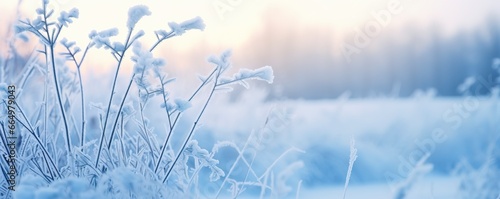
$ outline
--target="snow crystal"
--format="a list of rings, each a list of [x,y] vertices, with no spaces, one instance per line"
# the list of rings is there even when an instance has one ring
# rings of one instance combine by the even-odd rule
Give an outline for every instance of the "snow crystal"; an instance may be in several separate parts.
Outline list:
[[[129,29],[133,29],[138,21],[142,18],[142,17],[151,15],[151,12],[150,12],[148,7],[144,5],[136,5],[138,6],[131,7],[128,12],[128,17],[127,26]]]

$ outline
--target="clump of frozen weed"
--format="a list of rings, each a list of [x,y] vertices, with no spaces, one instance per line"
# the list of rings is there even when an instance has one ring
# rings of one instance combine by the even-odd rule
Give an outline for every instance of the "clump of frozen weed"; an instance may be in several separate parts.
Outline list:
[[[500,198],[500,138],[497,134],[492,134],[490,138],[490,143],[488,143],[486,152],[484,156],[482,164],[476,164],[469,162],[472,160],[463,159],[457,164],[453,174],[457,175],[460,179],[460,195],[464,198],[484,199],[487,198]],[[459,91],[466,96],[477,94],[478,89],[473,89],[472,85],[485,82],[485,78],[491,78],[492,87],[489,91],[490,96],[486,100],[490,107],[487,111],[491,111],[491,115],[498,115],[500,110],[499,100],[500,94],[500,76],[493,80],[493,75],[486,77],[471,77],[466,79],[463,84],[459,87]],[[500,58],[493,59],[492,67],[497,74],[500,74]],[[500,127],[495,117],[491,117],[491,127],[494,131],[498,131]]]
[[[210,195],[210,197],[220,198],[224,190],[229,190],[231,198],[236,198],[245,193],[258,194],[260,198],[282,198],[290,196],[292,189],[289,184],[296,175],[298,170],[304,166],[303,161],[298,161],[290,162],[285,159],[293,152],[305,153],[301,150],[296,148],[278,149],[284,151],[280,154],[268,153],[266,152],[278,150],[273,146],[276,143],[275,134],[281,133],[289,122],[289,115],[288,110],[273,108],[268,115],[263,126],[249,135],[242,147],[232,142],[220,142],[216,144],[212,150],[211,156],[224,152],[224,148],[231,149],[236,151],[236,156],[234,160],[226,160],[232,161],[228,168],[227,173],[222,180],[222,184],[217,186],[217,192],[214,196]],[[256,160],[266,156],[272,156],[271,161],[264,161],[264,165],[257,165],[263,163]],[[287,165],[279,165],[280,162],[287,162]]]
[[[455,172],[460,178],[460,195],[464,198],[484,199],[489,198],[496,198],[500,196],[500,151],[498,147],[500,140],[497,135],[497,138],[491,142],[487,154],[486,159],[483,164],[478,167],[475,167],[466,160],[462,160],[457,166]]]
[[[144,30],[136,30],[136,25],[142,18],[152,14],[147,6],[137,5],[128,10],[127,32],[123,41],[115,40],[120,34],[117,28],[91,32],[86,47],[82,48],[68,38],[60,38],[61,33],[80,16],[77,8],[62,12],[57,16],[49,5],[49,0],[42,0],[42,7],[36,10],[37,15],[36,19],[22,19],[16,27],[17,34],[30,33],[37,37],[43,47],[35,49],[44,59],[33,56],[23,76],[12,84],[24,85],[28,79],[36,77],[44,81],[38,87],[43,96],[37,96],[39,107],[23,110],[24,101],[20,100],[16,105],[20,110],[17,119],[20,138],[18,158],[18,174],[19,183],[14,198],[165,198],[198,197],[199,172],[204,168],[210,171],[209,180],[214,182],[230,175],[231,171],[224,172],[218,165],[220,161],[214,158],[217,146],[210,152],[200,147],[197,141],[192,138],[205,111],[216,91],[231,89],[230,85],[238,83],[248,88],[248,80],[259,80],[272,83],[274,78],[272,68],[268,66],[253,70],[243,69],[232,75],[225,74],[232,65],[230,61],[231,51],[225,51],[219,56],[212,56],[207,61],[213,65],[212,71],[205,76],[200,77],[201,83],[188,98],[172,96],[165,86],[174,82],[175,78],[170,78],[163,67],[167,62],[161,58],[155,57],[153,53],[157,46],[168,39],[185,34],[188,30],[204,30],[205,25],[199,16],[181,23],[168,22],[169,30],[158,30],[154,32],[157,40],[151,47],[144,47],[139,40],[147,34]],[[86,102],[81,71],[89,51],[93,48],[105,48],[116,61],[116,68],[112,77],[112,85],[109,91],[109,98],[105,104]],[[180,144],[173,145],[170,139],[182,116],[187,111],[197,111],[197,115],[189,128],[175,130],[186,136]],[[147,118],[148,114],[144,111],[147,106],[158,106],[168,119],[166,129],[154,129]],[[274,162],[255,183],[246,181],[234,184],[238,190],[235,195],[239,195],[244,186],[256,185],[262,187],[264,194],[269,187],[268,181]],[[123,92],[118,92],[117,84],[122,66],[127,61],[134,62],[134,69]],[[99,117],[97,138],[89,135],[86,110],[94,111]],[[284,180],[291,172],[303,164],[297,163],[279,175],[278,180]],[[206,97],[199,106],[192,106],[193,99],[202,97],[203,91],[208,91]],[[162,104],[148,104],[155,97],[161,98]],[[166,133],[166,138],[158,143],[157,133]],[[130,97],[135,90],[139,100]],[[5,174],[6,163],[2,162],[2,168]],[[5,71],[2,67],[0,76],[4,76]],[[200,106],[201,110],[190,110]],[[6,131],[2,121],[2,132]],[[248,164],[249,174],[252,165]],[[232,181],[229,177],[223,182]],[[2,184],[6,183],[6,179],[2,179]],[[6,87],[2,82],[0,88]],[[280,186],[286,187],[282,181]],[[127,54],[130,49],[132,55]],[[133,124],[134,128],[127,128]]]

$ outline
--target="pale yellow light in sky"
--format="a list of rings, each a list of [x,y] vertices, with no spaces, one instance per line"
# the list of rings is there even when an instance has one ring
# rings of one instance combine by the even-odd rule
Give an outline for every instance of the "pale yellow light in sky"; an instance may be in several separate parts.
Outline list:
[[[102,30],[114,27],[119,28],[121,34],[116,39],[121,42],[127,31],[125,27],[128,9],[134,5],[143,4],[150,8],[152,15],[143,18],[138,24],[136,28],[145,30],[147,35],[141,41],[147,45],[155,41],[153,31],[160,29],[168,29],[167,23],[171,21],[180,22],[200,15],[206,23],[206,28],[204,32],[197,31],[191,32],[182,38],[177,38],[168,42],[168,48],[173,49],[177,52],[188,52],[203,46],[207,48],[217,49],[215,53],[221,49],[236,48],[245,43],[256,31],[260,31],[266,23],[267,17],[273,17],[262,14],[272,12],[278,14],[285,12],[291,13],[294,19],[283,21],[283,24],[301,26],[320,26],[342,31],[351,31],[354,26],[364,21],[366,8],[375,5],[373,2],[368,4],[357,1],[329,1],[325,0],[297,1],[276,0],[272,1],[256,0],[235,0],[231,1],[223,0],[185,0],[181,1],[149,0],[87,0],[83,1],[71,0],[51,0],[50,8],[55,9],[56,16],[62,11],[77,7],[80,11],[80,17],[68,28],[64,29],[61,36],[65,37],[83,47],[88,41],[88,33],[93,30]],[[33,19],[37,16],[34,10],[40,6],[41,1],[35,0],[24,0],[21,5],[22,16]],[[0,9],[4,10],[3,14],[11,16],[8,20],[13,20],[18,0],[6,0]],[[88,60],[104,65],[111,65],[113,61],[110,56],[100,56],[98,60]],[[6,20],[2,22],[2,24],[7,24]],[[384,1],[376,0],[383,3]]]
[[[258,31],[263,32],[267,20],[284,13],[294,17],[289,20],[283,20],[282,24],[297,26],[298,28],[315,26],[334,31],[334,39],[343,41],[342,35],[351,35],[355,28],[362,27],[374,17],[369,13],[387,8],[388,3],[395,0],[265,0],[51,0],[51,8],[56,9],[56,15],[62,10],[68,10],[76,6],[80,11],[80,17],[69,28],[64,30],[62,36],[77,42],[82,47],[88,42],[88,33],[92,30],[102,30],[113,27],[119,28],[122,34],[116,39],[121,41],[126,33],[125,27],[128,9],[132,6],[140,4],[148,5],[153,15],[144,18],[138,23],[137,28],[145,30],[147,35],[141,41],[147,45],[154,42],[153,31],[160,29],[168,29],[167,23],[171,21],[180,22],[198,16],[202,17],[206,24],[205,32],[194,31],[183,37],[174,39],[167,44],[169,49],[175,49],[175,52],[188,52],[201,48],[214,49],[214,54],[219,53],[221,49],[236,48],[245,44]],[[395,28],[410,21],[425,24],[441,20],[445,26],[457,26],[465,24],[476,24],[483,19],[487,13],[500,4],[496,1],[481,0],[477,1],[429,0],[396,0],[403,8],[403,13],[393,17],[389,28]],[[0,4],[0,24],[4,27],[15,18],[17,0],[2,0]],[[33,11],[41,5],[41,0],[23,0],[21,7],[23,16],[33,18],[37,15]],[[0,32],[1,40],[6,40],[5,27]],[[106,60],[99,60],[100,64]],[[107,60],[112,63],[112,59]]]
[[[119,27],[123,33],[127,17],[127,9],[134,5],[141,4],[148,5],[153,14],[141,20],[137,27],[150,32],[162,28],[168,29],[167,22],[172,21],[179,22],[197,16],[201,16],[207,25],[207,29],[202,36],[193,36],[181,46],[175,46],[181,48],[187,48],[196,44],[201,38],[210,45],[239,45],[257,30],[267,20],[261,15],[270,9],[278,13],[282,11],[292,12],[301,21],[283,21],[283,23],[312,24],[326,26],[342,31],[348,31],[365,19],[369,7],[377,7],[387,1],[378,0],[368,3],[360,1],[331,1],[325,0],[297,1],[275,0],[271,1],[257,0],[232,0],[233,4],[226,0],[185,0],[181,1],[149,0],[87,0],[83,1],[71,0],[52,0],[52,8],[56,9],[56,13],[76,7],[80,9],[80,17],[68,30],[64,31],[65,35],[79,41],[85,41],[88,33],[93,29],[100,30],[112,27]],[[24,0],[21,9],[24,13],[32,13],[32,19],[35,15],[33,11],[39,6],[40,2],[36,0]],[[7,0],[1,9],[12,15],[17,1],[13,0]],[[217,3],[228,6],[230,10],[222,11],[216,8]],[[7,21],[1,21],[3,25]]]

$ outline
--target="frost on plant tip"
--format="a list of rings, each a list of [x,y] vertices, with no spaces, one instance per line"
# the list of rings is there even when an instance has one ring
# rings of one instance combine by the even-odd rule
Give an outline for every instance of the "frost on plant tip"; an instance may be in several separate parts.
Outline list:
[[[239,79],[251,79],[253,78],[265,81],[271,84],[272,82],[273,84],[274,77],[272,67],[268,66],[265,66],[254,70],[244,69],[240,69],[240,71],[234,75],[234,79],[238,80]]]
[[[210,181],[214,182],[225,176],[225,174],[223,170],[218,167],[219,161],[213,158],[212,156],[207,150],[200,147],[197,140],[193,140],[188,143],[185,152],[186,153],[194,157],[198,158],[198,160],[202,165],[203,166],[209,167],[211,171],[210,177]]]
[[[219,78],[218,82],[218,86],[222,86],[231,84],[238,83],[245,87],[245,88],[249,88],[249,84],[245,81],[253,79],[265,81],[269,83],[269,84],[273,83],[274,77],[272,67],[268,66],[266,66],[254,70],[246,69],[241,69],[231,77],[223,77]]]
[[[135,43],[133,47],[133,51],[134,55],[130,58],[135,62],[134,67],[134,72],[137,74],[141,74],[145,73],[145,71],[153,67],[153,68],[157,68],[162,66],[165,65],[165,61],[162,59],[158,58],[154,58],[152,53],[147,50],[142,49],[140,43]],[[157,70],[159,69],[154,69]]]
[[[151,12],[150,12],[148,7],[144,5],[136,5],[138,6],[131,7],[128,12],[128,17],[127,26],[129,29],[133,29],[137,23],[142,17],[151,15]]]
[[[205,25],[202,19],[199,16],[194,18],[183,22],[179,24],[175,22],[169,22],[168,24],[169,26],[176,35],[179,36],[185,33],[185,31],[193,29],[204,30],[205,26]]]
[[[69,48],[73,47],[76,43],[77,42],[71,41],[71,42],[66,39],[68,38],[63,38],[60,42],[64,47]]]
[[[109,37],[115,36],[118,35],[118,29],[116,28],[112,28],[110,29],[109,29],[98,32],[94,30],[89,34],[89,37],[92,41],[92,46],[93,44],[96,48],[100,48],[104,45],[105,49],[109,48],[111,45]]]
[[[347,173],[346,178],[343,195],[343,199],[347,198],[346,197],[347,188],[349,183],[352,171],[352,170],[354,163],[358,156],[357,155],[357,148],[355,148],[355,141],[352,137],[350,145],[350,153],[349,164]]]
[[[229,61],[229,58],[232,54],[233,53],[229,50],[225,50],[220,56],[220,57],[211,56],[208,58],[208,62],[212,63],[218,66],[219,67],[221,67],[223,71],[229,68],[230,68],[231,64]]]
[[[113,45],[112,45],[115,50],[119,52],[123,52],[125,50],[125,46],[120,42],[113,42]]]
[[[39,16],[34,20],[32,21],[32,25],[35,31],[36,30],[40,30],[42,27],[43,29],[44,23],[41,17],[42,16]]]
[[[59,18],[58,19],[59,24],[62,26],[63,26],[67,27],[68,25],[69,24],[73,22],[72,18],[76,18],[75,19],[79,17],[79,10],[76,8],[74,8],[69,11],[70,12],[62,11]]]

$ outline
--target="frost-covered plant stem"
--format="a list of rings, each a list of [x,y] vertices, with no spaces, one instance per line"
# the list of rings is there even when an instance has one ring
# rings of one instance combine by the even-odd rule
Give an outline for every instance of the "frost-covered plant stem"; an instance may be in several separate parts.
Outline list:
[[[85,103],[83,85],[81,74],[81,66],[83,62],[90,47],[90,43],[89,43],[86,48],[79,62],[76,60],[75,53],[72,52],[68,46],[65,46],[75,65],[77,69],[77,73],[79,81],[80,92],[81,102],[81,118],[82,122],[81,127],[81,132],[80,145],[82,148],[85,142],[85,126],[86,122],[85,115]]]
[[[156,173],[159,167],[165,151],[169,141],[170,136],[180,116],[181,112],[179,112],[171,125],[171,127],[163,145],[165,147],[163,147],[157,162],[155,169],[155,173]],[[204,86],[210,81],[213,76],[218,70],[218,68],[214,68],[214,69],[210,74],[206,80],[202,82],[202,83],[195,91],[188,100],[189,101],[191,101]],[[170,120],[170,114],[168,113],[168,109],[165,107],[166,110],[169,115],[169,122]],[[164,90],[164,87],[161,88]],[[166,101],[163,102],[166,104]],[[164,93],[164,97],[165,99],[165,95]]]
[[[169,140],[173,130],[173,126],[170,113],[167,106],[165,106],[165,111],[167,115],[168,120],[169,130],[159,157],[157,162],[155,168],[154,172],[156,173],[158,169],[161,162],[162,157],[165,151]],[[165,79],[160,76],[159,77],[161,84],[162,93],[163,101],[164,104],[167,104],[165,88],[165,84],[163,84],[164,80]]]
[[[302,186],[302,180],[300,180],[297,186],[296,197],[294,198],[299,199],[301,186]]]
[[[217,70],[217,74],[215,75],[215,79],[214,83],[207,100],[206,100],[200,113],[199,113],[197,118],[194,122],[192,127],[188,135],[184,141],[182,146],[168,170],[162,182],[165,183],[168,179],[169,176],[183,152],[187,144],[190,140],[198,123],[206,109],[214,93],[217,86],[218,79],[220,75],[222,72],[222,67],[217,67],[216,72]],[[199,89],[194,93],[196,94],[199,90]]]
[[[120,104],[117,114],[113,123],[113,127],[111,131],[111,135],[109,140],[108,142],[107,149],[109,150],[111,146],[113,138],[116,128],[120,114],[119,114],[122,110],[124,104],[129,92],[135,76],[135,72],[130,79],[130,80],[125,93]]]
[[[80,88],[81,106],[81,118],[82,122],[81,127],[81,132],[80,147],[84,147],[83,146],[85,142],[85,126],[86,122],[85,113],[85,102],[83,86],[81,74],[80,65],[77,68],[77,72],[79,80]],[[80,63],[81,64],[89,48],[90,47],[87,47]]]
[[[262,184],[261,185],[261,189],[260,198],[264,198],[265,193],[266,191],[266,189],[270,188],[267,186],[267,182],[273,169],[277,163],[289,153],[295,151],[302,153],[304,153],[306,152],[294,147],[289,149],[284,152],[277,158],[275,160],[266,170],[262,175],[262,176],[258,178],[258,181],[262,181],[263,179],[264,183]],[[273,181],[273,177],[271,174],[271,181]]]
[[[230,176],[236,167],[237,163],[241,160],[239,159],[244,159],[243,156],[243,150],[244,152],[247,148],[250,142],[252,137],[254,134],[254,132],[252,132],[241,150],[242,151],[238,150],[238,156],[230,168],[223,180],[216,194],[215,198],[218,198],[220,195],[225,184],[228,180]],[[255,158],[256,154],[254,154],[253,158]],[[250,166],[249,169],[249,173],[251,169],[251,167]]]
[[[119,56],[118,64],[114,75],[112,88],[109,100],[105,117],[104,122],[103,128],[99,143],[98,153],[96,159],[95,167],[97,168],[99,162],[100,156],[102,149],[105,136],[106,129],[110,111],[113,98],[114,94],[115,94],[116,84],[118,76],[119,70],[126,52],[129,46],[129,42],[132,34],[133,29],[129,29],[125,44],[125,48],[124,48],[122,53]]]
[[[350,156],[348,170],[346,177],[346,179],[343,194],[343,199],[345,199],[346,194],[348,185],[350,180],[350,175],[351,177],[352,170],[354,163],[357,158],[357,150],[355,147],[355,140],[353,139],[351,139],[350,150]]]
[[[61,175],[58,169],[50,155],[47,150],[45,146],[41,141],[37,134],[34,132],[34,128],[33,127],[30,123],[23,110],[16,102],[16,106],[21,114],[21,115],[25,121],[26,119],[26,124],[20,120],[18,119],[20,118],[15,117],[16,121],[20,124],[26,129],[30,132],[30,133],[35,139],[39,145],[43,152],[44,156],[47,156],[51,164],[54,168],[59,177],[61,177]],[[50,169],[50,166],[46,160],[45,159],[48,168]]]
[[[125,93],[120,104],[118,111],[119,114],[122,109],[129,92],[132,84],[134,80],[136,73],[134,73],[130,79],[130,80]],[[110,149],[112,142],[115,130],[118,122],[119,116],[120,115],[118,114],[115,119],[113,123],[113,127],[111,133],[110,139],[109,139],[107,148]],[[169,35],[164,37],[160,39],[150,48],[149,52],[152,52],[157,46],[160,43],[166,39],[167,39],[176,35],[170,33]],[[129,34],[127,38],[127,40],[125,44],[125,49],[120,57],[120,62],[121,62],[124,55],[125,51],[129,46],[130,48],[129,40],[133,29],[130,29]],[[173,128],[174,127],[172,127],[169,134],[170,134]],[[108,112],[110,108],[108,105]],[[116,83],[116,79],[115,77],[115,81]],[[157,161],[160,162],[160,161],[161,160]],[[105,124],[106,126],[106,121]]]
[[[58,37],[62,29],[62,25],[58,25],[57,29],[57,33],[55,34],[56,29],[52,29],[52,34],[50,34],[49,26],[47,21],[48,19],[46,10],[47,6],[48,5],[44,4],[43,9],[43,14],[45,22],[44,25],[45,26],[46,38],[48,42],[50,50],[50,57],[53,73],[53,75],[58,102],[64,124],[65,132],[66,143],[68,151],[68,156],[70,157],[69,161],[72,162],[72,145],[71,145],[69,129],[67,119],[62,100],[61,93],[62,88],[59,87],[59,82],[58,82],[56,66],[55,62],[54,47],[56,43]]]
[[[161,38],[157,35],[159,34],[156,34],[157,38],[157,40],[153,46],[151,47],[149,51],[152,52],[161,42],[174,36],[175,36],[173,29],[172,31],[171,31],[166,35],[161,37]]]

